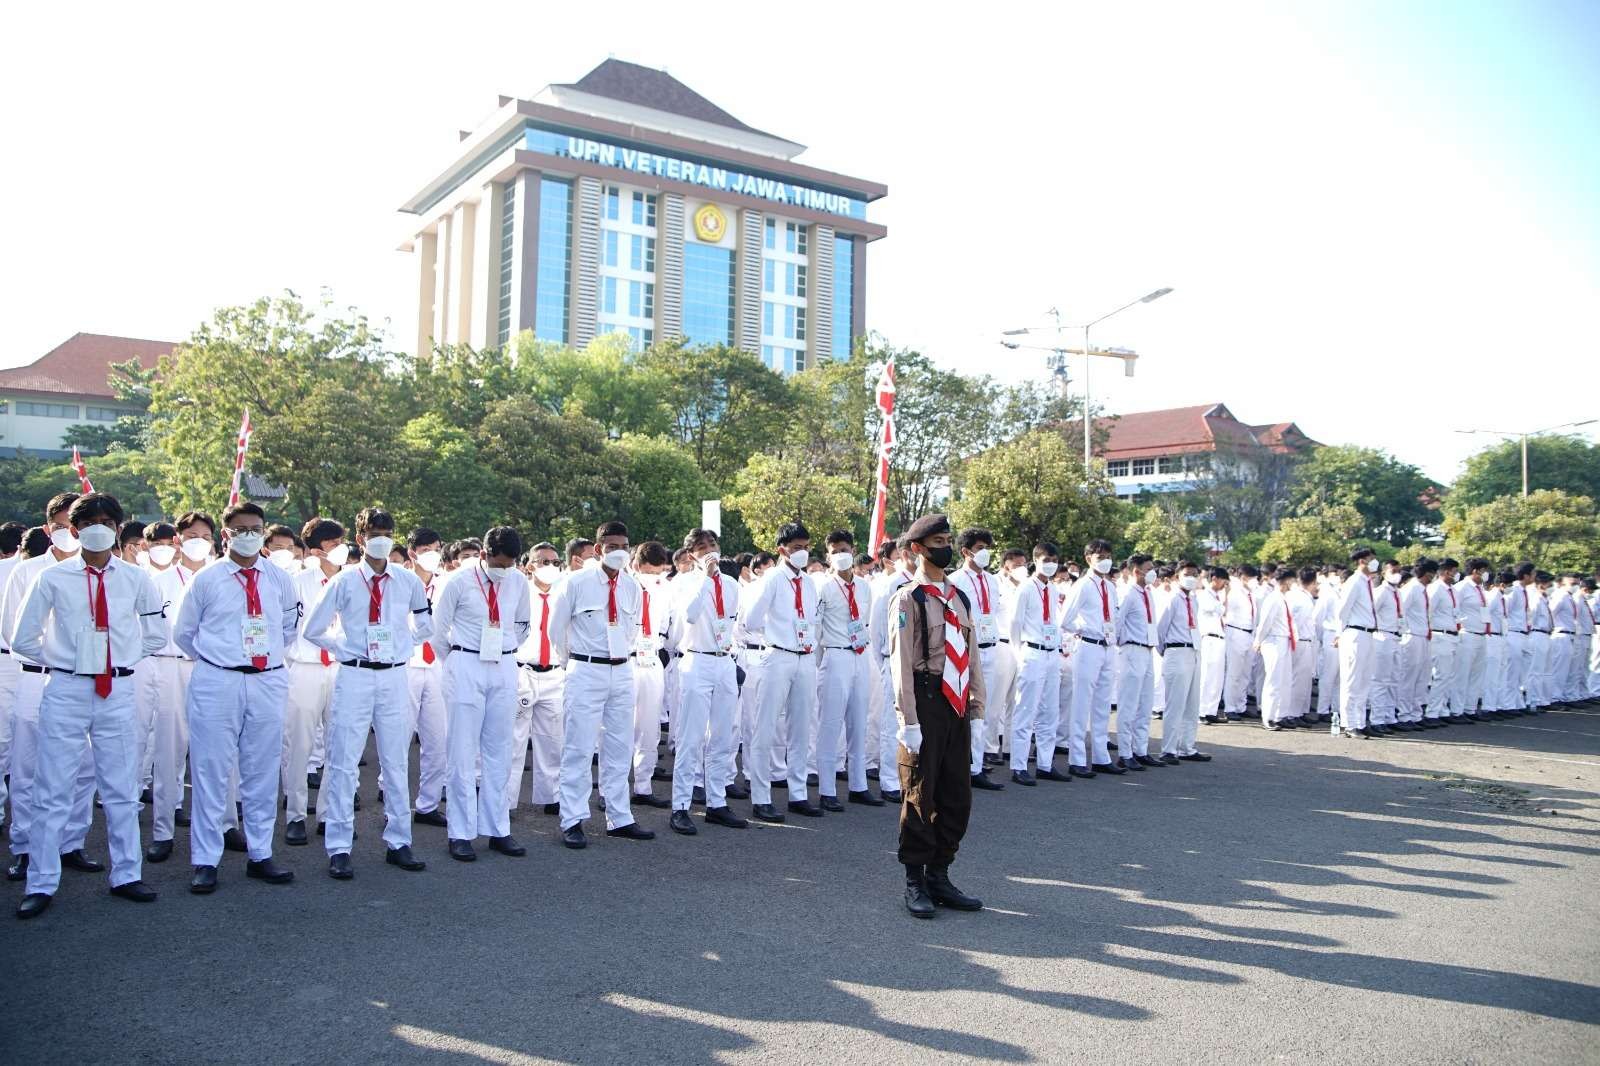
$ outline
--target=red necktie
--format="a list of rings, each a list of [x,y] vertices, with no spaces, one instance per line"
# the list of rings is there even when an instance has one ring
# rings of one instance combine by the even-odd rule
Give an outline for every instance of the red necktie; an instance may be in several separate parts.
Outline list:
[[[105,571],[85,566],[86,573],[93,576],[96,582],[93,594],[94,626],[96,630],[105,632],[107,636],[107,652],[106,669],[104,673],[95,675],[95,694],[102,699],[108,698],[111,692],[113,679],[111,661],[108,606],[105,588]]]
[[[323,666],[328,666],[332,664],[331,653],[326,649],[320,649],[320,661]],[[327,584],[329,579],[325,576],[320,583],[324,586]]]
[[[976,575],[979,589],[981,610],[986,615],[992,613],[990,603],[989,595],[987,591],[986,578],[983,572],[979,571]]]
[[[546,667],[550,665],[550,644],[548,630],[548,609],[549,593],[541,591],[540,649],[539,654],[539,666]]]
[[[1431,619],[1431,595],[1427,586],[1422,586],[1421,590],[1424,597],[1425,609],[1425,618],[1427,629],[1427,635],[1426,639],[1431,642],[1433,630]]]
[[[616,597],[616,588],[617,578],[614,576],[609,579],[608,596],[608,621],[610,625],[616,625],[618,621],[618,611]]]
[[[853,581],[843,582],[847,598],[851,620],[859,620],[859,612],[854,592]],[[855,653],[859,655],[866,651],[864,646],[855,649]]]
[[[1043,608],[1043,622],[1049,625],[1051,616],[1050,605],[1050,595],[1048,583],[1041,590],[1041,597]]]
[[[436,660],[436,656],[434,652],[430,641],[425,640],[422,644],[422,656],[424,664],[433,664]],[[428,601],[431,607],[433,588],[431,582],[425,587],[425,591]]]
[[[1149,596],[1147,588],[1141,587],[1140,590],[1146,610],[1147,618],[1147,625],[1154,623]]]
[[[720,583],[720,575],[711,575],[710,579],[712,587],[715,606],[718,618],[725,618],[725,612],[723,594]]]
[[[642,624],[643,634],[647,637],[652,636],[652,630],[650,614],[650,603],[648,589],[642,590]]]
[[[1096,580],[1096,586],[1102,600],[1103,615],[1103,619],[1106,623],[1111,621],[1111,616],[1109,608],[1109,598],[1106,583],[1102,580]]]
[[[804,611],[801,580],[799,577],[791,579],[794,587],[795,597],[795,608],[796,618],[804,619]]]
[[[1289,645],[1292,652],[1296,650],[1297,642],[1291,612],[1287,601],[1285,601],[1285,611],[1288,630]]]
[[[495,583],[490,581],[486,598],[487,602],[488,618],[491,625],[498,626],[500,621],[497,592]]]
[[[1249,603],[1251,615],[1251,629],[1255,629],[1256,619],[1256,610],[1253,597],[1246,589],[1247,601]]]
[[[1188,628],[1192,630],[1195,628],[1195,623],[1191,599],[1187,591],[1183,597],[1185,602]]]
[[[1403,626],[1403,613],[1401,605],[1399,593],[1397,589],[1391,589],[1396,606],[1396,613],[1397,615],[1396,624]]]
[[[369,586],[369,623],[374,624],[381,622],[382,600],[382,582],[387,574],[376,574]]]
[[[256,569],[252,568],[241,571],[245,576],[245,585],[247,612],[251,617],[260,617],[263,613],[257,584],[259,575]],[[253,656],[251,661],[256,670],[265,669],[269,659],[265,656]]]

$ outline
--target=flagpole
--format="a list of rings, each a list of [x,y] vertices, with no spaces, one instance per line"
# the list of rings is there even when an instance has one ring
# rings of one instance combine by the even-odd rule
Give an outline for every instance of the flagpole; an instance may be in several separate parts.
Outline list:
[[[73,449],[72,466],[79,479],[81,492],[87,494],[94,492],[92,484],[88,477],[85,465],[80,452],[80,448],[75,445]]]
[[[228,506],[231,507],[240,502],[242,473],[252,429],[247,407],[244,411],[237,438],[236,455],[231,484]]]
[[[893,411],[895,398],[894,363],[891,357],[876,388],[876,404],[883,416],[882,428],[877,456],[877,469],[873,508],[871,513],[869,550],[874,553],[886,537],[886,519],[888,484],[891,455],[895,440]]]

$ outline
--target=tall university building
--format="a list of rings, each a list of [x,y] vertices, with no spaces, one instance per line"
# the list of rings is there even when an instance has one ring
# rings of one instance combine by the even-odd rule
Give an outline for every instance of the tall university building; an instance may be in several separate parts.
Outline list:
[[[601,333],[626,332],[639,346],[671,338],[737,345],[785,374],[849,352],[853,339],[864,334],[867,244],[886,235],[885,228],[867,220],[867,204],[887,194],[884,185],[795,163],[804,146],[747,126],[664,72],[609,58],[574,84],[549,85],[529,101],[501,96],[497,111],[475,132],[463,132],[454,160],[401,207],[412,219],[402,249],[415,259],[418,309],[415,342],[420,353],[435,343],[501,344],[525,329],[546,340],[580,347]]]

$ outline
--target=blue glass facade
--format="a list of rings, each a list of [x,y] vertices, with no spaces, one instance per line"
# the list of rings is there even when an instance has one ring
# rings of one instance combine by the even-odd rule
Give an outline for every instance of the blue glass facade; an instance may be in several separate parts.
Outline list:
[[[535,305],[535,336],[542,340],[567,343],[571,287],[572,185],[567,181],[541,177],[540,188],[537,265]]]
[[[734,339],[735,281],[733,251],[712,245],[685,243],[683,253],[683,294],[682,327],[684,337],[692,344],[732,344]]]
[[[832,356],[838,360],[848,360],[852,352],[854,261],[855,242],[852,238],[835,234],[834,239],[834,260],[832,326]]]

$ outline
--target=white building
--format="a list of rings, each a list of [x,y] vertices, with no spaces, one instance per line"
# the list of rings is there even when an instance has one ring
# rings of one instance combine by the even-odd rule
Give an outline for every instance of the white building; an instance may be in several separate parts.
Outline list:
[[[112,364],[137,359],[144,368],[153,368],[161,356],[176,347],[170,342],[83,333],[78,333],[29,365],[0,370],[0,457],[13,457],[19,447],[24,453],[45,458],[70,457],[70,448],[62,448],[62,437],[74,424],[107,425],[136,410],[116,399],[108,383]]]

